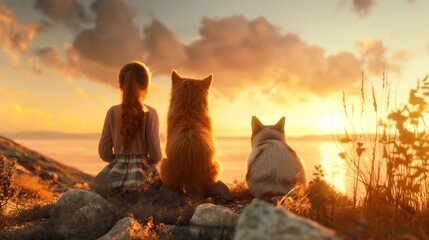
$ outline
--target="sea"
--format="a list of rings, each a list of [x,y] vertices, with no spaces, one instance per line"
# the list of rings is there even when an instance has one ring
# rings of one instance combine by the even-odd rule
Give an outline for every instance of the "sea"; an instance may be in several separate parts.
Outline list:
[[[288,139],[288,144],[295,150],[305,163],[309,180],[311,180],[316,171],[315,166],[321,166],[325,174],[326,180],[330,183],[338,190],[344,193],[350,192],[353,181],[346,163],[338,155],[340,150],[333,140],[327,136],[323,137],[317,136],[307,136],[305,137],[293,137]],[[68,139],[31,139],[14,139],[19,143],[59,162],[76,168],[84,172],[95,176],[107,163],[102,161],[98,155],[98,139],[94,138],[87,139],[87,138],[78,139],[74,138]],[[221,164],[220,180],[226,183],[234,183],[234,181],[243,181],[245,177],[247,161],[249,155],[251,151],[250,138],[244,137],[216,137],[216,143],[217,149],[216,158]],[[165,140],[161,145],[162,149],[165,150]]]

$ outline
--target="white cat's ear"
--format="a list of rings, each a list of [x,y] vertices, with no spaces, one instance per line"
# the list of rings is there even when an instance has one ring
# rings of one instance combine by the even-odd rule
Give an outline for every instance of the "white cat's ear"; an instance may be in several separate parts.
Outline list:
[[[252,132],[255,133],[264,127],[264,126],[256,116],[252,116],[251,124],[252,128]]]
[[[212,74],[210,75],[204,79],[203,80],[204,85],[206,88],[210,88],[211,84],[212,84],[213,76]]]
[[[277,130],[282,131],[280,132],[284,132],[285,122],[285,117],[283,116],[276,124],[275,126]]]
[[[172,73],[171,77],[172,81],[173,86],[174,85],[178,83],[182,80],[181,76],[175,71],[177,70],[173,70]]]

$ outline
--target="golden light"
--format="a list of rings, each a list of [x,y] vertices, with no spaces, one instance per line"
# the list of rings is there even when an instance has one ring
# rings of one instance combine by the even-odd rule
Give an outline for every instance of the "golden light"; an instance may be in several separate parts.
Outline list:
[[[325,132],[333,132],[333,133],[337,132],[339,126],[344,126],[344,122],[341,117],[337,114],[333,113],[329,113],[324,115],[323,115],[322,119],[321,117],[320,128]]]
[[[345,161],[338,156],[338,150],[335,143],[324,143],[317,149],[321,152],[322,158],[321,164],[325,174],[325,180],[330,184],[336,189],[342,193],[346,193],[346,188],[345,184],[346,176],[346,165]]]

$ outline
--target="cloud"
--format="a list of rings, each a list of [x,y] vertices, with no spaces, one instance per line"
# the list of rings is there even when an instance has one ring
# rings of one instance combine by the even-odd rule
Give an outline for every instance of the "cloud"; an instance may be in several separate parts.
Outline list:
[[[19,53],[28,53],[30,50],[30,46],[35,36],[41,29],[40,24],[36,24],[24,25],[20,24],[15,20],[13,12],[9,9],[4,6],[5,5],[0,5],[0,44],[3,51],[8,54],[13,64],[18,64],[20,60]]]
[[[355,40],[355,45],[359,51],[362,55],[363,62],[364,61],[367,65],[367,67],[369,71],[375,74],[381,74],[384,70],[386,66],[387,62],[385,55],[386,50],[381,40],[379,39],[372,39],[365,41]]]
[[[73,96],[76,99],[92,99],[92,100],[104,103],[108,102],[107,98],[105,96],[101,95],[91,95],[91,96],[86,93],[82,88],[78,88],[74,91]]]
[[[353,10],[361,16],[365,16],[368,15],[369,11],[370,8],[374,6],[375,3],[374,0],[353,0]]]
[[[53,120],[51,115],[45,112],[38,109],[32,108],[23,107],[19,104],[15,102],[9,102],[4,105],[0,107],[0,113],[3,117],[1,118],[0,122],[2,126],[8,126],[8,129],[18,129],[21,131],[26,131],[32,129],[38,128],[43,129],[47,129],[53,125]]]
[[[22,98],[28,96],[28,93],[23,92],[11,91],[5,89],[1,87],[0,88],[0,95],[1,97],[10,98]]]
[[[89,21],[89,17],[84,8],[80,3],[75,0],[36,0],[34,4],[35,9],[39,10],[45,15],[55,21],[61,22],[68,25],[76,26],[80,23]]]
[[[368,71],[375,75],[379,76],[385,71],[395,71],[399,72],[404,64],[411,58],[413,57],[413,53],[405,49],[400,50],[395,52],[391,55],[387,56],[387,50],[383,43],[380,39],[370,39],[366,41],[355,40],[355,45],[358,50],[361,54],[362,61]]]
[[[93,100],[104,103],[108,102],[108,100],[105,96],[101,95],[93,95],[92,98]]]
[[[155,20],[145,28],[143,38],[132,22],[135,9],[119,0],[97,0],[92,7],[96,15],[95,27],[81,31],[70,46],[66,47],[66,74],[73,76],[83,75],[94,81],[105,83],[117,88],[116,77],[121,67],[127,62],[135,60],[143,60],[153,72],[153,76],[170,75],[172,68],[176,69],[185,76],[204,77],[214,72],[213,88],[216,92],[232,99],[237,92],[249,87],[271,85],[282,89],[283,95],[289,96],[300,91],[307,91],[323,96],[342,89],[350,90],[358,85],[362,69],[359,58],[350,52],[326,53],[323,48],[306,43],[297,35],[289,33],[281,34],[279,30],[262,17],[250,21],[241,16],[235,16],[227,18],[203,18],[200,34],[194,41],[186,43],[175,37],[171,31],[159,21]],[[56,49],[50,48],[37,52],[47,65],[60,67],[64,65]]]
[[[28,60],[29,65],[31,70],[34,70],[32,71],[38,74],[42,74],[43,72],[41,68],[38,60],[36,59],[32,59],[32,58]]]
[[[429,41],[425,46],[426,51],[428,51],[429,53]]]
[[[393,59],[399,62],[404,62],[409,60],[413,55],[413,53],[405,49],[403,49],[399,51],[395,53],[394,52]]]
[[[73,46],[81,55],[89,60],[100,62],[107,66],[116,67],[132,60],[141,58],[142,54],[142,39],[136,27],[133,25],[132,20],[135,14],[135,9],[128,5],[116,0],[97,0],[92,7],[96,14],[95,28],[82,31],[75,39]]]
[[[75,99],[83,99],[88,97],[88,96],[84,91],[82,88],[77,88],[74,92],[73,96],[74,96]]]
[[[183,44],[174,37],[172,33],[161,24],[156,21],[145,30],[145,40],[150,39],[153,45],[145,44],[145,51],[147,62],[151,68],[156,69],[156,73],[162,73],[169,74],[172,67],[181,70],[183,75],[194,75],[202,77],[210,73],[214,73],[214,80],[213,85],[215,89],[231,94],[236,91],[251,86],[258,85],[263,86],[271,82],[284,87],[291,86],[303,88],[319,95],[325,95],[342,88],[348,88],[358,81],[361,71],[361,66],[358,58],[349,52],[341,52],[327,55],[322,48],[309,45],[294,34],[289,34],[282,35],[278,30],[264,18],[260,18],[250,21],[241,16],[235,16],[221,19],[213,18],[204,18],[202,25],[199,38],[187,45]],[[159,42],[172,44],[155,45]]]
[[[152,24],[144,30],[145,35],[144,44],[144,51],[145,53],[144,58],[146,62],[150,63],[152,70],[156,73],[171,73],[171,66],[180,66],[184,62],[188,61],[188,56],[186,52],[187,50],[185,44],[175,38],[171,31],[160,22],[156,20]]]
[[[123,64],[119,65],[115,67],[111,67],[105,64],[102,60],[94,61],[89,59],[84,56],[72,46],[66,49],[67,53],[67,58],[68,62],[67,65],[66,74],[71,77],[80,76],[85,76],[94,81],[110,85],[112,87],[116,88],[118,87],[116,78],[119,71]]]
[[[65,129],[71,130],[76,133],[81,133],[99,131],[103,123],[103,119],[88,119],[75,115],[46,112],[42,109],[28,107],[16,102],[7,102],[5,103],[0,103],[0,115],[2,116],[0,119],[0,126],[7,126],[7,129],[2,129],[10,133],[16,132],[37,131],[57,131],[64,132]]]
[[[91,6],[96,15],[94,28],[81,31],[76,37],[72,45],[67,48],[67,58],[69,66],[68,72],[74,74],[82,74],[98,82],[107,83],[114,87],[118,87],[116,77],[120,69],[125,63],[142,58],[143,54],[143,40],[137,28],[133,25],[132,20],[136,11],[133,7],[117,0],[98,0]]]
[[[62,69],[65,65],[66,64],[61,57],[57,48],[55,47],[48,47],[46,48],[42,48],[38,50],[35,51],[35,53],[46,65]]]

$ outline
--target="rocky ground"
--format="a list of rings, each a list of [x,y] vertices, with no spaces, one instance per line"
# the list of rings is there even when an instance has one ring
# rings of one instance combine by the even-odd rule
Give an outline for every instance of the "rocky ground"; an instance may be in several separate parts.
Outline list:
[[[59,199],[54,199],[53,203],[32,211],[38,213],[39,217],[18,226],[0,229],[0,239],[151,239],[291,239],[338,239],[333,232],[316,223],[298,216],[282,208],[277,208],[268,202],[251,198],[245,189],[241,189],[240,197],[227,202],[216,196],[208,199],[195,199],[175,193],[167,188],[151,189],[146,193],[140,193],[134,196],[103,197],[95,191],[73,188],[77,184],[91,182],[93,177],[74,168],[66,166],[12,141],[0,136],[0,154],[7,156],[9,160],[13,158],[17,159],[17,167],[16,174],[26,174],[39,177],[52,185],[53,189],[58,193]],[[27,214],[20,211],[21,218]]]

